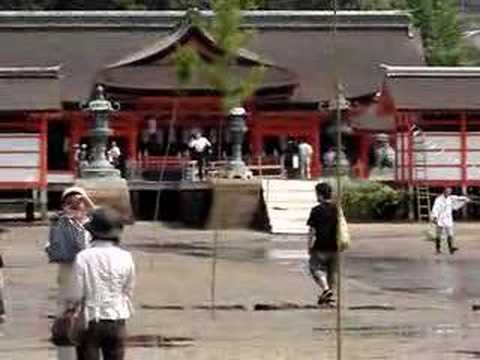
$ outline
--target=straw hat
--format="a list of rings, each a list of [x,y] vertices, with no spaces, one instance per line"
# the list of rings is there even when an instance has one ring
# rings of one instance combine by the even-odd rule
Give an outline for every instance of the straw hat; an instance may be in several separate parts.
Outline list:
[[[95,206],[93,202],[84,189],[78,186],[73,186],[64,190],[62,194],[61,199],[62,203],[68,196],[74,195],[76,194],[81,196],[89,207],[94,208]]]

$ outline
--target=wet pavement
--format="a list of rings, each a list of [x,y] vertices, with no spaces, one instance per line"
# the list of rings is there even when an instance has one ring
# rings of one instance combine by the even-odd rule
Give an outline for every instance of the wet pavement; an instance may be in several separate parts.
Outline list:
[[[300,236],[273,236],[265,233],[245,231],[214,232],[180,229],[152,223],[138,223],[126,231],[124,244],[133,252],[137,264],[138,280],[135,299],[136,314],[129,324],[127,360],[189,359],[336,359],[336,310],[315,308],[315,289],[306,271],[305,238]],[[480,224],[462,223],[457,227],[459,252],[454,255],[433,255],[433,244],[424,240],[424,227],[416,224],[374,224],[352,225],[353,247],[343,255],[343,359],[480,359],[480,312],[472,309],[480,298]],[[55,307],[55,266],[47,264],[42,250],[47,234],[47,228],[14,226],[0,236],[0,250],[4,255],[6,263],[8,323],[0,326],[0,360],[56,359],[55,350],[48,340],[50,323]],[[215,235],[218,241],[216,312],[212,312],[210,281],[212,264],[210,257]]]

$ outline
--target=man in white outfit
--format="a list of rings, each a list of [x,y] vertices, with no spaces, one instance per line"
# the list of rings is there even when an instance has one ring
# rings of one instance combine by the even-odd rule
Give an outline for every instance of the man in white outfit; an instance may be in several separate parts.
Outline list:
[[[458,249],[453,243],[454,238],[453,227],[453,211],[462,208],[470,199],[465,196],[460,196],[452,195],[452,190],[448,187],[444,189],[444,193],[436,198],[433,207],[431,215],[433,223],[436,225],[436,237],[435,241],[436,245],[436,253],[441,254],[441,246],[442,238],[446,237],[450,254],[454,254]]]
[[[311,159],[313,154],[313,150],[312,146],[303,139],[302,140],[298,146],[300,169],[302,179],[310,179],[311,177]]]
[[[206,162],[207,156],[212,146],[209,140],[205,137],[198,131],[196,131],[193,138],[188,145],[191,150],[191,155],[192,159],[197,161],[199,173],[200,180],[203,180],[204,176],[204,169]]]

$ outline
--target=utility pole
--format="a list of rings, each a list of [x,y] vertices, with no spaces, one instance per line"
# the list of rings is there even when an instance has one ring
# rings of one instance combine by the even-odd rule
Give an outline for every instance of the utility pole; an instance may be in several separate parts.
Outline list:
[[[335,172],[337,189],[337,212],[340,210],[342,197],[342,171],[341,166],[342,144],[342,123],[342,109],[343,101],[338,64],[337,30],[337,0],[333,0],[333,32],[332,30],[333,42],[334,83],[336,103],[335,114],[336,112],[336,168]],[[336,268],[337,272],[336,281],[337,302],[336,315],[336,355],[337,360],[342,360],[342,354],[342,286],[341,288],[342,282],[342,257],[339,245],[337,248],[337,261]],[[337,243],[338,241],[338,228],[337,230]]]

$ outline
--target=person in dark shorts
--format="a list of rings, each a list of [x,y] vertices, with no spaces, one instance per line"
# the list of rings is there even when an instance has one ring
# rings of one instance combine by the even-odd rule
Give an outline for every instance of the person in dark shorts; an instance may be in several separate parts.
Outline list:
[[[330,185],[326,183],[318,183],[315,188],[317,197],[319,204],[312,209],[309,217],[307,223],[309,227],[308,250],[309,254],[309,270],[314,280],[319,287],[321,292],[318,297],[318,305],[330,304],[334,301],[333,296],[333,290],[335,286],[336,269],[337,261],[337,228],[338,220],[336,203],[332,201],[332,189]]]

